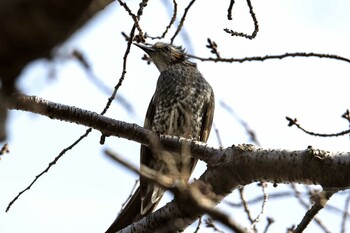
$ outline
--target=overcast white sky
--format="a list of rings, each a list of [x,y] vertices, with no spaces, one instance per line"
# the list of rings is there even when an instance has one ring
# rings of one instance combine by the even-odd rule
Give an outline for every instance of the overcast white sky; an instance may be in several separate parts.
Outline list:
[[[9,140],[11,154],[3,156],[0,162],[0,233],[31,232],[84,232],[89,233],[104,232],[116,215],[138,176],[107,159],[103,154],[103,149],[111,149],[138,166],[139,154],[139,145],[123,139],[108,137],[104,146],[99,145],[99,133],[95,132],[64,156],[57,164],[14,204],[9,213],[3,212],[9,202],[39,174],[58,153],[85,132],[85,128],[78,125],[55,121],[28,113],[14,111],[10,113]],[[216,96],[215,124],[220,132],[224,146],[249,142],[249,138],[240,123],[219,105],[224,100],[256,133],[262,147],[301,150],[310,145],[317,148],[338,151],[350,151],[349,136],[331,139],[310,137],[293,128],[288,127],[284,116],[297,117],[302,125],[313,131],[324,132],[337,132],[348,128],[348,123],[339,117],[349,108],[349,64],[344,62],[317,58],[288,58],[283,60],[226,64],[195,61],[204,76],[212,85]],[[189,53],[204,57],[212,56],[205,46],[208,37],[217,42],[222,57],[236,57],[274,55],[289,52],[310,52],[336,54],[350,59],[350,3],[345,0],[330,1],[320,0],[296,0],[276,1],[253,1],[260,28],[257,38],[253,40],[231,37],[224,32],[222,28],[229,28],[248,33],[254,30],[245,1],[236,1],[233,14],[234,21],[226,21],[228,1],[212,3],[205,1],[196,1],[185,22],[185,32],[175,40],[175,44],[186,47]],[[92,66],[94,74],[111,88],[117,83],[122,71],[122,59],[126,45],[121,32],[129,33],[132,23],[130,16],[115,2],[70,39],[60,50],[60,55],[77,48],[83,52]],[[24,72],[20,86],[25,93],[42,97],[52,101],[100,112],[109,98],[91,82],[80,65],[71,60],[56,59],[56,62],[40,61],[32,63]],[[141,125],[159,73],[154,65],[149,66],[140,59],[144,53],[134,46],[130,53],[126,78],[119,93],[131,103],[135,110],[135,114],[130,114],[118,103],[113,104],[106,116]],[[272,200],[268,203],[267,216],[275,217],[276,223],[272,225],[270,232],[283,232],[293,224],[298,224],[304,212],[293,198],[287,201]],[[151,1],[145,10],[141,23],[144,30],[152,36],[162,33],[170,18],[163,2]],[[332,213],[325,215],[319,215],[332,231],[339,232],[340,217]],[[251,198],[262,194],[253,183],[246,189]],[[235,219],[247,224],[246,217],[237,210],[231,210]],[[344,194],[332,199],[331,204],[343,207]],[[219,146],[213,131],[208,143],[212,146]],[[197,178],[206,167],[201,163],[193,175]],[[319,228],[313,223],[306,232],[319,232]],[[271,192],[289,189],[281,185],[275,188],[269,186]],[[187,4],[179,1],[179,16]],[[137,9],[138,1],[129,1],[133,10]],[[227,199],[238,202],[237,194]],[[259,229],[265,229],[265,220],[259,224]],[[206,228],[200,232],[213,232]],[[189,36],[190,40],[184,40],[184,36]],[[169,35],[164,41],[169,42]],[[55,70],[55,76],[50,75]]]

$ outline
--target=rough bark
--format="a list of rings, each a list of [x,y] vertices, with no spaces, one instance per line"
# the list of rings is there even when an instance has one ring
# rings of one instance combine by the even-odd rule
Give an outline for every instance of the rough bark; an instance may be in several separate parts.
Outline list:
[[[208,212],[226,196],[239,186],[262,180],[274,183],[289,183],[294,182],[306,184],[321,184],[326,190],[334,192],[338,190],[348,189],[350,185],[350,153],[333,152],[318,150],[310,147],[304,150],[298,151],[279,150],[258,148],[251,145],[241,145],[220,149],[209,147],[203,143],[177,137],[165,136],[160,136],[153,132],[137,125],[116,120],[85,110],[74,107],[51,102],[34,96],[13,95],[7,104],[8,108],[27,111],[47,116],[52,119],[56,119],[75,123],[93,128],[108,136],[115,136],[135,141],[147,146],[159,145],[166,150],[180,152],[184,147],[189,148],[191,155],[207,163],[207,169],[197,181],[186,188],[182,185],[174,184],[175,199],[157,212],[125,229],[123,232],[133,232],[136,228],[145,232],[154,232],[165,227],[169,229],[183,229],[193,222],[200,216]],[[169,219],[177,219],[180,221],[169,221]],[[204,206],[200,203],[210,203]]]

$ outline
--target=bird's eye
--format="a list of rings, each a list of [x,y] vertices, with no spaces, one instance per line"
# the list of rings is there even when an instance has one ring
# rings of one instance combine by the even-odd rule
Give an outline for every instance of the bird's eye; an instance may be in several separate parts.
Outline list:
[[[172,50],[171,49],[169,46],[165,46],[167,47],[164,47],[164,50],[168,52]]]

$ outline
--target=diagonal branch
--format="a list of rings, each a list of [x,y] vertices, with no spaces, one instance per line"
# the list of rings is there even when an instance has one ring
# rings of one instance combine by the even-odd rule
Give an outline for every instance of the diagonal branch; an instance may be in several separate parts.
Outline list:
[[[18,95],[13,95],[7,103],[8,108],[33,112],[55,119],[62,120],[91,127],[105,135],[121,137],[149,146],[158,140],[163,149],[173,152],[179,152],[184,146],[190,149],[191,155],[206,162],[208,168],[197,181],[206,185],[207,190],[214,194],[210,199],[215,206],[226,196],[239,186],[262,180],[275,183],[283,182],[284,183],[295,182],[307,184],[320,184],[328,190],[335,191],[350,188],[350,153],[335,153],[314,149],[310,146],[307,150],[296,151],[278,150],[257,148],[251,145],[242,145],[219,149],[208,147],[203,143],[177,137],[173,137],[164,135],[160,136],[135,124],[131,124],[106,117],[99,114],[71,106],[63,105],[45,100],[34,96]],[[161,219],[162,226],[148,226],[157,228],[168,227],[169,219],[179,215],[182,221],[177,221],[172,227],[179,229],[185,228],[206,212],[204,208],[193,208],[183,203],[191,203],[191,199],[182,196],[177,198],[155,213],[150,219],[155,218],[158,214]],[[142,220],[138,223],[147,225],[149,220]],[[169,215],[163,215],[166,209]]]
[[[186,8],[185,7],[184,13],[181,19],[176,31],[172,37],[170,41],[171,43],[172,45],[175,38],[179,33],[183,27],[185,19],[186,19],[186,16],[189,10],[193,4],[196,0],[192,0]]]
[[[318,212],[324,208],[327,202],[331,197],[334,193],[335,192],[329,191],[331,192],[325,191],[318,197],[318,199],[312,207],[312,208],[307,211],[304,216],[300,223],[299,223],[297,227],[293,232],[296,233],[302,233],[317,214]],[[325,231],[328,232],[328,231],[329,230]]]
[[[28,111],[47,116],[51,118],[87,126],[99,131],[104,135],[120,137],[140,143],[150,147],[155,140],[159,140],[163,149],[173,152],[180,152],[184,145],[190,148],[191,155],[206,162],[209,167],[208,171],[214,171],[221,168],[221,173],[227,173],[228,177],[233,177],[232,181],[241,184],[247,184],[254,181],[264,180],[268,182],[298,182],[307,184],[311,181],[316,184],[320,184],[326,187],[344,189],[350,187],[350,153],[346,153],[323,151],[310,147],[305,150],[297,151],[280,150],[256,148],[251,145],[246,145],[234,146],[222,149],[218,149],[209,147],[204,143],[190,140],[182,138],[163,135],[161,136],[138,125],[112,119],[93,112],[71,106],[51,102],[35,96],[17,95],[13,95],[7,103],[9,109],[14,109]],[[217,182],[213,187],[221,187],[220,182]],[[232,190],[228,186],[228,191]],[[224,187],[229,185],[223,184]]]
[[[172,178],[161,174],[145,166],[143,170],[139,170],[135,167],[124,160],[112,152],[106,149],[105,154],[118,163],[149,180],[156,183],[162,187],[168,190],[172,191],[175,196],[175,200],[181,200],[180,202],[176,202],[176,205],[184,205],[183,201],[186,196],[186,205],[191,206],[191,208],[197,208],[201,211],[205,212],[215,219],[221,222],[238,233],[247,233],[251,231],[242,227],[237,223],[231,219],[228,215],[214,208],[216,204],[210,198],[213,194],[215,199],[215,194],[210,193],[210,190],[207,189],[203,183],[197,181],[190,184],[184,182],[176,181]],[[144,232],[149,230],[144,228],[142,224],[136,224],[129,227],[122,232],[131,230],[139,232]],[[175,216],[178,218],[184,215],[183,213],[179,213]],[[174,219],[173,213],[169,215]],[[156,222],[161,221],[156,218]],[[156,230],[153,227],[151,230],[152,231]],[[146,224],[147,229],[149,224]],[[176,197],[180,195],[180,198]],[[133,228],[137,226],[137,229]]]

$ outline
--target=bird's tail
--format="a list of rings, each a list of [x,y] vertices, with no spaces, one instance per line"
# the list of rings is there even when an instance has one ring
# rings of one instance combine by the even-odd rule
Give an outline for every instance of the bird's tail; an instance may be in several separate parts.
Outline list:
[[[140,187],[137,188],[137,189],[126,205],[118,216],[106,232],[107,233],[114,233],[128,226],[134,222],[137,221],[142,218],[141,213],[140,215],[141,208]]]

